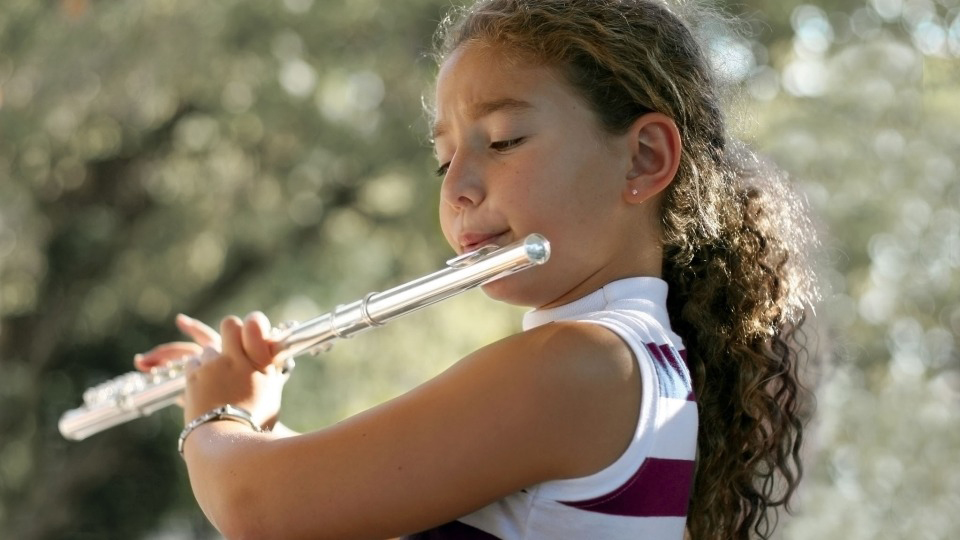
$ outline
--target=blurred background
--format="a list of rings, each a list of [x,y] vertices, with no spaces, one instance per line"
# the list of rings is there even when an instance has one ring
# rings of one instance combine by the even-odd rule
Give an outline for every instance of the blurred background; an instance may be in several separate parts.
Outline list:
[[[262,309],[274,320],[302,319],[439,268],[449,255],[435,218],[438,185],[421,100],[436,69],[426,54],[448,0],[303,0],[194,2],[183,0],[3,0],[0,4],[0,539],[217,538],[193,500],[175,443],[181,424],[179,408],[171,408],[78,442],[64,441],[55,428],[60,414],[79,405],[83,389],[130,370],[132,355],[177,337],[172,318],[182,311],[214,325],[226,314]],[[718,6],[743,18],[737,34],[707,27],[709,48],[724,78],[739,93],[729,102],[737,134],[789,172],[822,223],[824,299],[817,315],[826,335],[819,345],[830,361],[823,377],[807,475],[794,516],[783,520],[779,535],[789,539],[947,539],[960,532],[960,0],[743,0]],[[347,343],[316,360],[303,360],[287,391],[283,420],[299,430],[325,425],[412,387],[477,346],[517,329],[520,311],[495,304],[474,291]]]

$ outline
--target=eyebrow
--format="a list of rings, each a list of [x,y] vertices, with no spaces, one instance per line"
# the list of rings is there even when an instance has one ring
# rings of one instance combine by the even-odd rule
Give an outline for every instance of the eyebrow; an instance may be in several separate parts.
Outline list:
[[[472,120],[476,120],[497,112],[503,111],[512,112],[521,112],[535,108],[530,102],[511,98],[502,98],[500,99],[479,102],[470,106],[467,112],[467,116]],[[433,124],[432,131],[432,137],[434,140],[447,132],[447,126],[445,122],[438,121]]]

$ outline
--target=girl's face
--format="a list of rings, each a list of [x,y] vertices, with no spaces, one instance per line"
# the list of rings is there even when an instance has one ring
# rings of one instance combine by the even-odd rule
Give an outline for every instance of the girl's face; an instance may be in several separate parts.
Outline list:
[[[637,206],[626,204],[624,194],[631,165],[631,145],[626,136],[611,136],[602,131],[594,114],[554,70],[538,65],[505,61],[494,48],[460,47],[442,65],[437,82],[434,136],[441,177],[440,221],[446,239],[457,253],[469,252],[491,242],[503,246],[537,232],[551,241],[552,257],[547,264],[483,286],[487,295],[519,306],[546,307],[574,300],[615,279],[639,274],[636,265],[640,236]]]

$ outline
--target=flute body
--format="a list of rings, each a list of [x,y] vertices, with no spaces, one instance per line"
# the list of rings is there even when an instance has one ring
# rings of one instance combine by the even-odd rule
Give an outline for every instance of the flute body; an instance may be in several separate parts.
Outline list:
[[[532,234],[522,240],[502,248],[490,245],[448,261],[446,268],[382,292],[369,293],[363,299],[344,305],[338,305],[333,311],[301,323],[288,323],[285,328],[275,329],[278,357],[287,361],[306,353],[318,353],[329,349],[335,340],[344,339],[465,291],[508,275],[546,262],[550,255],[550,244],[542,235]],[[66,439],[81,440],[106,429],[149,414],[174,403],[187,386],[184,371],[186,359],[146,372],[130,372],[88,389],[84,394],[84,404],[63,414],[59,422],[59,431]]]

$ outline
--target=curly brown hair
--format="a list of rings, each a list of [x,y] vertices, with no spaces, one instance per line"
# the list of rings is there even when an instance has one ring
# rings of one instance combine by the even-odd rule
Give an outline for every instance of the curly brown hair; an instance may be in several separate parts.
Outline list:
[[[690,15],[656,0],[481,0],[472,6],[451,11],[438,32],[437,61],[465,43],[497,47],[498,52],[556,68],[596,113],[604,130],[622,135],[637,117],[655,110],[675,119],[684,145],[678,174],[665,193],[661,209],[664,273],[670,289],[668,307],[676,333],[684,337],[700,413],[696,474],[687,527],[693,539],[769,538],[777,524],[778,508],[788,504],[802,476],[801,447],[811,396],[801,383],[800,363],[808,357],[801,329],[805,314],[816,297],[812,270],[806,255],[813,234],[806,211],[779,174],[769,171],[753,153],[727,137],[718,82],[699,39],[685,21]]]

